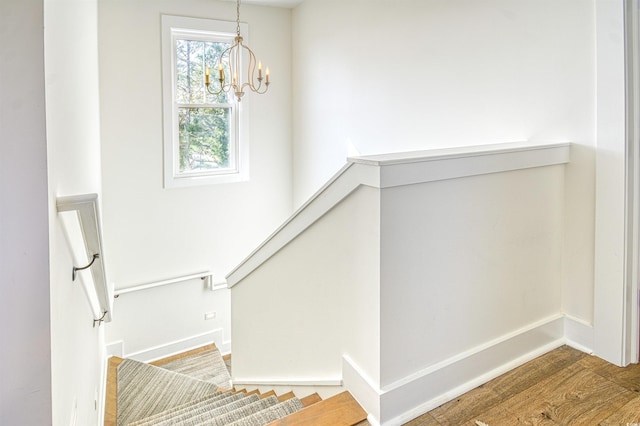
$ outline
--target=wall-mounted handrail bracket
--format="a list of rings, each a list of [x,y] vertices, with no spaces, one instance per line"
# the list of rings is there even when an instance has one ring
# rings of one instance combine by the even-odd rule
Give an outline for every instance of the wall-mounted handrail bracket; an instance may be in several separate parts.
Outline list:
[[[89,264],[83,267],[79,267],[73,266],[72,271],[72,281],[75,281],[77,275],[76,272],[79,271],[87,269],[92,266],[95,261],[100,257],[100,253],[97,253],[93,254],[92,259]]]
[[[103,313],[102,317],[93,320],[93,327],[95,328],[97,322],[98,326],[100,326],[103,321],[104,321],[106,316],[108,312],[108,311],[105,310]]]
[[[112,290],[107,284],[104,260],[104,251],[102,245],[102,236],[98,195],[94,193],[61,197],[57,197],[56,204],[58,213],[70,212],[73,214],[65,214],[64,218],[69,219],[63,221],[71,249],[71,253],[75,259],[88,259],[89,264],[82,267],[73,266],[72,277],[74,282],[78,271],[90,268],[92,282],[82,283],[94,318],[100,317],[101,322],[108,322],[112,320],[111,314],[113,305]]]

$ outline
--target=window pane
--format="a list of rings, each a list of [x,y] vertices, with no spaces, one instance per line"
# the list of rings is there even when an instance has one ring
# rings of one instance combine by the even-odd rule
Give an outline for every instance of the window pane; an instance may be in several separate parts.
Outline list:
[[[179,173],[216,171],[214,169],[229,169],[230,113],[230,108],[190,108],[180,107],[179,112]]]
[[[215,91],[219,89],[217,66],[220,60],[220,55],[229,47],[229,43],[179,39],[176,42],[176,68],[177,88],[176,99],[178,103],[227,103],[227,95],[224,91],[218,95],[213,95],[206,92],[205,85],[205,69],[209,66],[211,74],[211,90]]]

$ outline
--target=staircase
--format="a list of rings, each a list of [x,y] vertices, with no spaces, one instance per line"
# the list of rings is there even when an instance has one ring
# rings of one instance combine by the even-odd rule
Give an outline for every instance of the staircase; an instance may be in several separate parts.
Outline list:
[[[229,370],[230,358],[224,359],[213,344],[184,353],[148,364],[133,360],[113,357],[109,360],[105,417],[105,426],[160,426],[231,425],[235,426],[334,425],[350,426],[363,423],[368,415],[347,391],[324,400],[316,393],[298,399],[292,392],[278,395],[273,391],[266,392],[231,389]]]

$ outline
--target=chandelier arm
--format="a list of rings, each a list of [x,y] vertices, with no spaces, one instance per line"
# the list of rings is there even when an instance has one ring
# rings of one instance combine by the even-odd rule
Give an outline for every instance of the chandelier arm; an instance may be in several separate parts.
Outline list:
[[[209,81],[209,72],[207,68],[207,75],[206,88],[207,92],[214,95],[218,95],[224,92],[228,93],[233,91],[237,101],[241,101],[244,94],[245,88],[249,88],[253,93],[263,94],[269,89],[269,68],[263,77],[261,64],[258,65],[255,55],[251,49],[243,43],[243,39],[240,29],[240,5],[241,1],[237,0],[236,14],[237,34],[232,45],[223,51],[219,60],[216,80],[219,82],[220,86],[217,91],[211,89]],[[247,56],[246,80],[243,82],[243,75],[241,66],[243,54]],[[227,59],[229,77],[226,76],[226,70],[223,64],[225,56]],[[255,71],[257,65],[258,67],[258,76],[256,80]],[[263,89],[263,80],[265,80],[264,85]]]
[[[255,79],[255,70],[257,63],[255,55],[251,49],[246,46],[244,46],[248,52],[248,58],[249,56],[248,63],[247,75],[249,87],[252,91],[256,92]],[[259,86],[262,81],[258,80]]]

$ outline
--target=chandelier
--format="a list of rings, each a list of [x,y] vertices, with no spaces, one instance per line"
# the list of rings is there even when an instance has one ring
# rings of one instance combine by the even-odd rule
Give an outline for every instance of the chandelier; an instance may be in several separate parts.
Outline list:
[[[218,95],[224,92],[233,92],[237,100],[241,102],[246,87],[257,94],[264,94],[268,89],[270,82],[270,72],[268,66],[263,76],[262,62],[256,60],[255,56],[251,49],[243,43],[243,38],[240,31],[240,0],[237,0],[237,31],[234,43],[221,54],[217,66],[217,75],[216,79],[219,83],[219,88],[216,90],[211,88],[210,73],[210,69],[206,66],[205,77],[206,75],[205,83],[207,92],[214,95]],[[241,68],[242,60],[243,55],[247,58],[247,62],[246,75],[243,75]],[[228,68],[228,77],[223,63],[225,58],[227,58]],[[257,68],[257,79],[256,76],[256,66]]]

